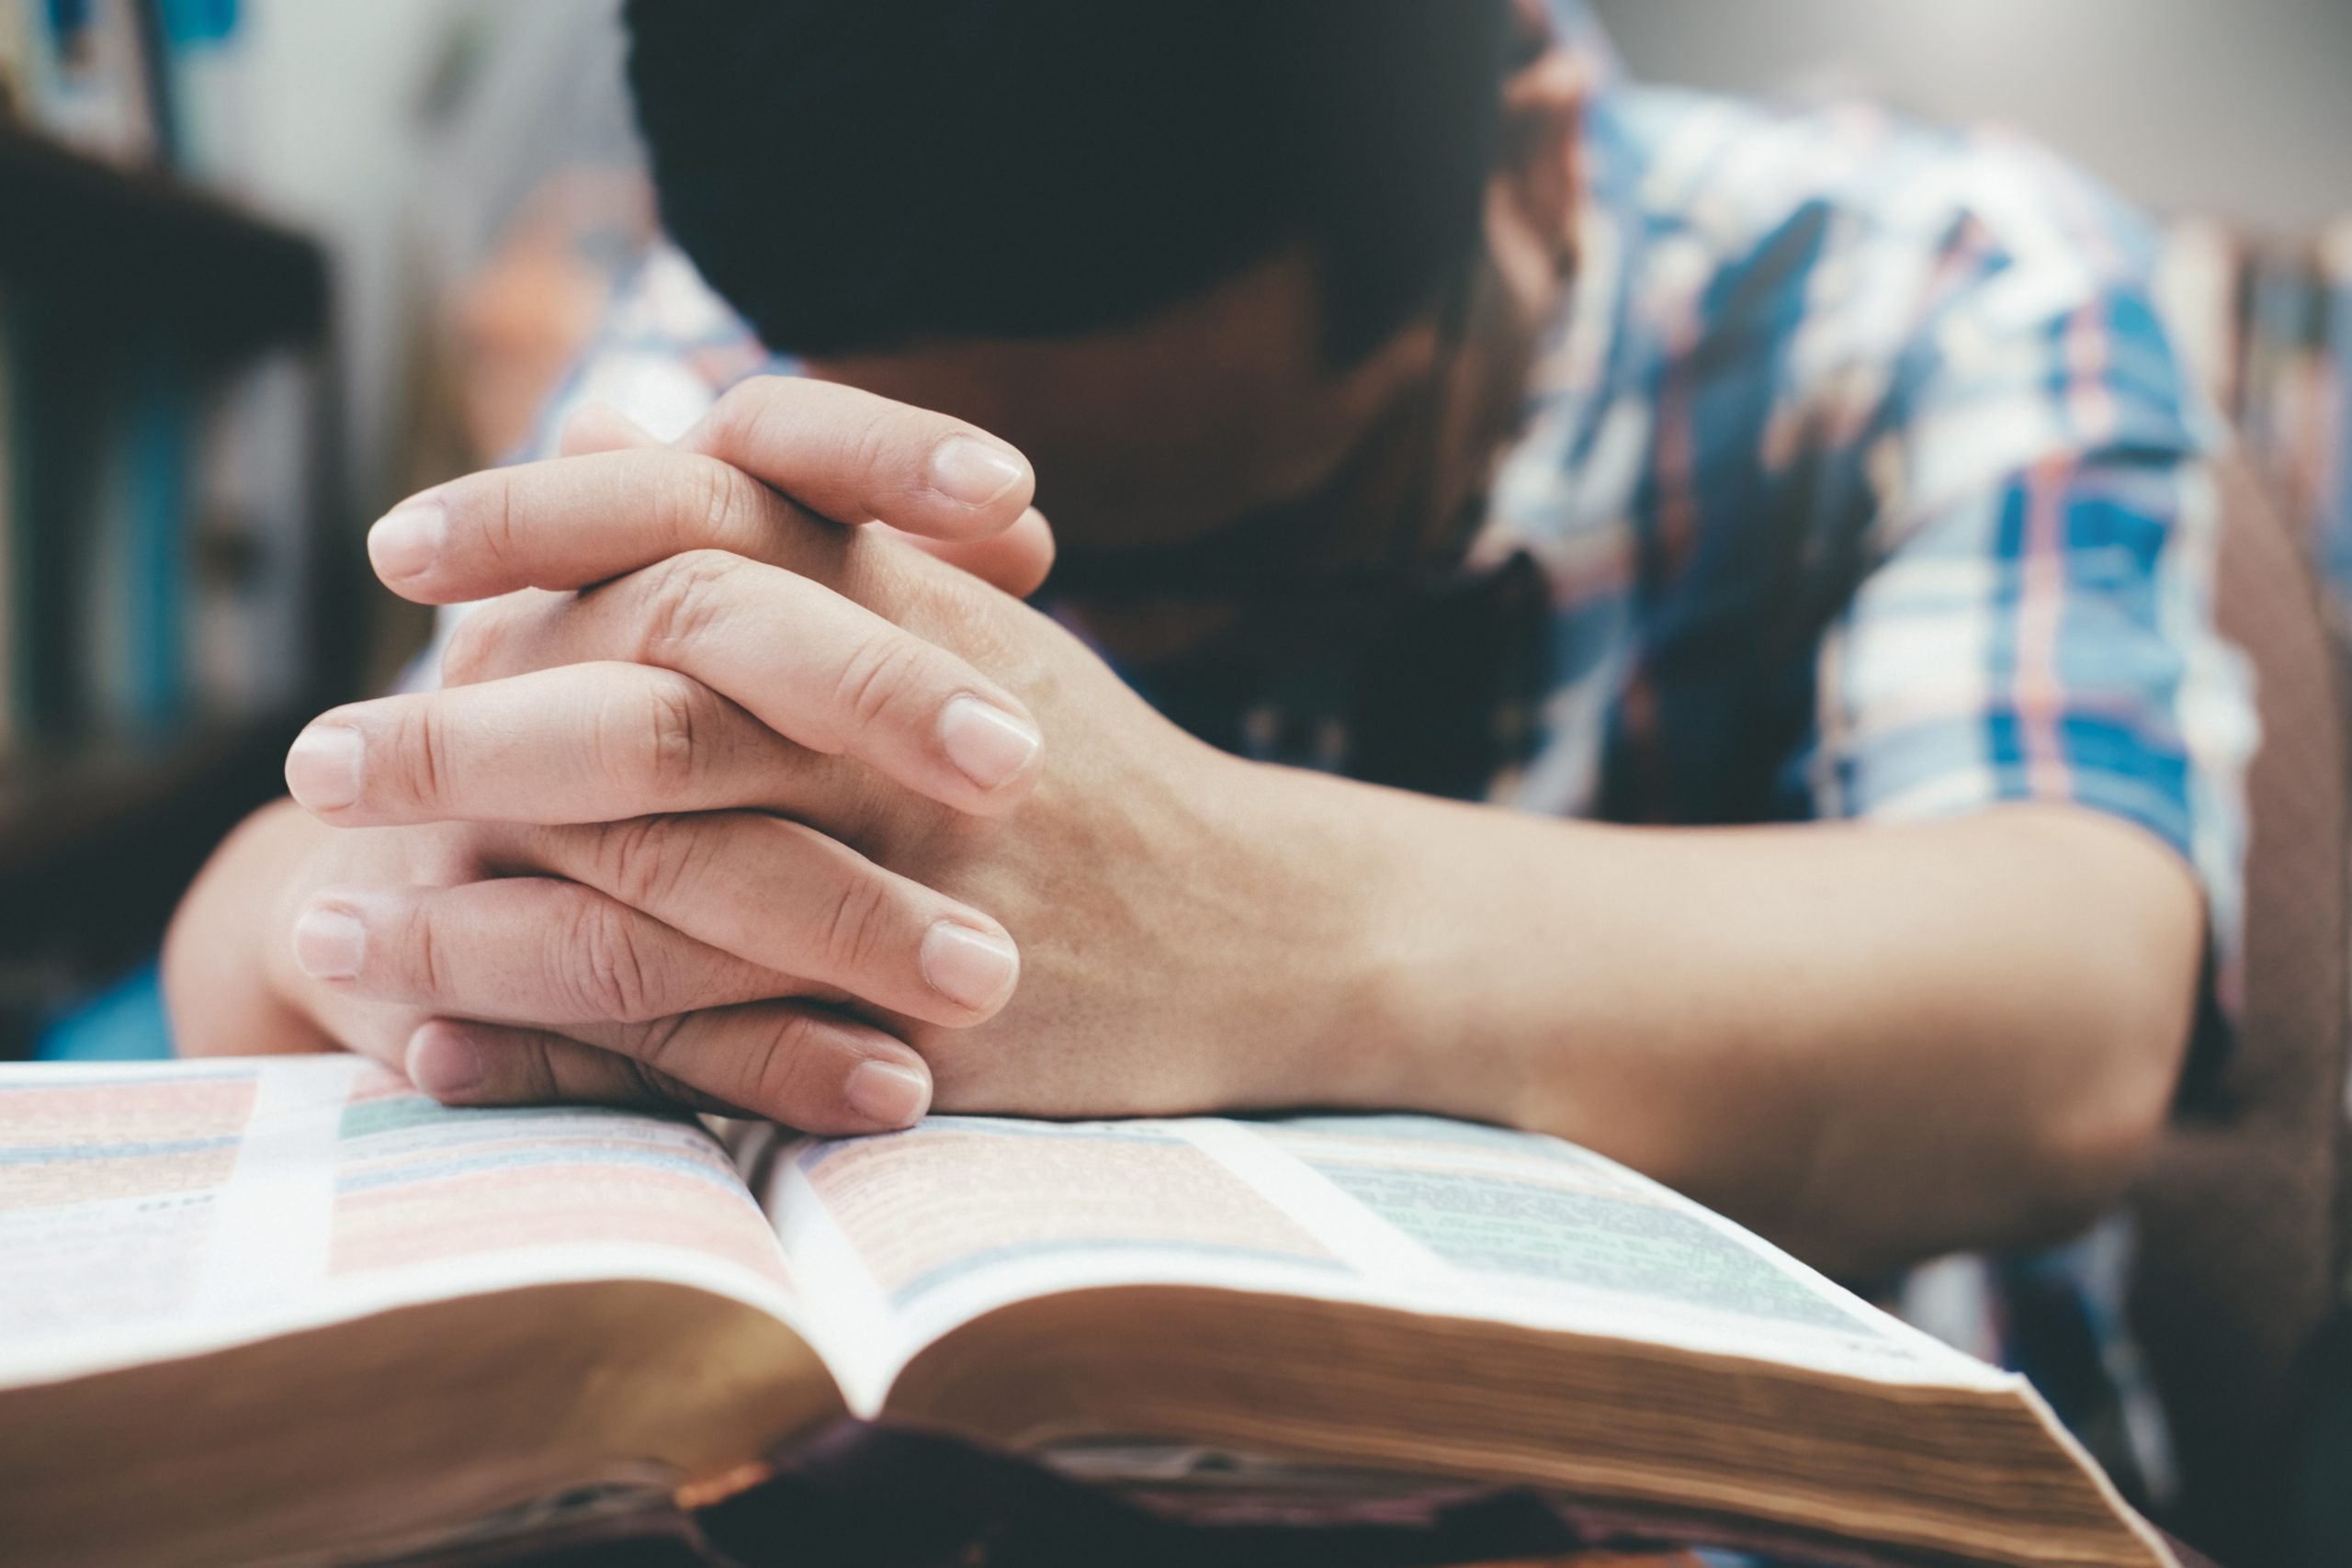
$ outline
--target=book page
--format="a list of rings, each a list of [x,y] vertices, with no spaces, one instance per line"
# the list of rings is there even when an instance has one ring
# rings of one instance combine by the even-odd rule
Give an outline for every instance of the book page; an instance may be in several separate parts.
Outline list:
[[[773,1234],[718,1144],[696,1122],[597,1108],[449,1111],[416,1092],[392,1073],[357,1057],[332,1056],[0,1068],[0,1384],[38,1382],[255,1338],[409,1303],[526,1285],[605,1278],[672,1280],[741,1299],[791,1321],[798,1297]]]
[[[1290,1293],[1623,1338],[1897,1382],[2003,1388],[2015,1380],[1909,1329],[1719,1216],[1606,1159],[1549,1138],[1426,1118],[1396,1116],[1059,1123],[936,1116],[910,1133],[859,1140],[811,1140],[785,1147],[759,1185],[795,1269],[827,1281],[815,1332],[857,1409],[877,1409],[897,1366],[954,1326],[1015,1300],[1095,1287],[1156,1283]]]

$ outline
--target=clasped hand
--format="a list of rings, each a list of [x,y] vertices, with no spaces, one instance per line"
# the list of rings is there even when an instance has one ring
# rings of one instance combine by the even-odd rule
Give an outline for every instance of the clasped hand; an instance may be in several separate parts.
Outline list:
[[[904,1125],[931,1104],[1044,1111],[1185,1109],[1252,1098],[1246,1049],[1223,1049],[1172,955],[1216,961],[1244,915],[1216,867],[1238,852],[1218,818],[1235,766],[1155,716],[1076,637],[1022,602],[1051,558],[1025,459],[958,422],[824,383],[770,378],[741,386],[678,445],[660,446],[606,415],[576,423],[560,459],[470,476],[428,491],[379,523],[369,545],[379,576],[403,597],[435,604],[490,599],[456,627],[438,691],[349,705],[314,720],[288,757],[291,793],[334,832],[280,911],[284,987],[343,1043],[388,1060],[449,1101],[660,1100],[740,1111],[827,1133]]]

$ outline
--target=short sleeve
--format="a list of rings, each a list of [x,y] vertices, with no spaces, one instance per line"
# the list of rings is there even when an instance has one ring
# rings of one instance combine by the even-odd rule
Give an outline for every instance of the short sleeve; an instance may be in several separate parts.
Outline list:
[[[1987,202],[1964,234],[1965,274],[1927,314],[1893,386],[1884,434],[1871,458],[1877,509],[1859,588],[1818,650],[1815,750],[1809,761],[1815,810],[1825,817],[1922,820],[2005,802],[2069,802],[2134,823],[2173,849],[2195,872],[2207,903],[2216,1000],[2233,1012],[2238,991],[2245,826],[2243,775],[2256,741],[2250,670],[2213,621],[2221,507],[2213,468],[2226,437],[2177,357],[2144,286],[2146,247],[2133,222],[2046,160],[2019,150],[1991,160]]]

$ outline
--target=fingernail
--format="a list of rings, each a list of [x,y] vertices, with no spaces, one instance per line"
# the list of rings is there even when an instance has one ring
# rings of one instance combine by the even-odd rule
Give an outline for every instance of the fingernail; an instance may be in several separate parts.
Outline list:
[[[932,481],[933,488],[956,502],[973,507],[984,506],[1007,492],[1023,477],[1026,466],[1004,448],[967,436],[949,437],[935,449],[932,463]]]
[[[404,1072],[414,1088],[439,1100],[468,1094],[482,1082],[484,1075],[481,1046],[468,1032],[436,1022],[421,1026],[410,1039],[404,1060]]]
[[[997,1001],[1011,986],[1018,972],[1018,953],[1011,942],[1001,936],[953,920],[943,919],[930,926],[921,944],[920,962],[923,976],[935,991],[962,1006],[978,1010]]]
[[[845,1086],[845,1098],[854,1111],[876,1124],[892,1127],[910,1126],[919,1120],[928,1106],[932,1090],[925,1076],[912,1068],[876,1059],[869,1059],[852,1070]]]
[[[1012,781],[1029,766],[1041,748],[1041,737],[1030,724],[998,707],[971,696],[958,696],[944,705],[939,724],[940,739],[952,762],[982,790],[994,790]]]
[[[365,743],[359,730],[341,723],[320,723],[307,728],[290,746],[284,770],[286,784],[295,799],[308,808],[332,810],[356,804],[361,796]]]
[[[438,558],[447,536],[447,513],[442,504],[427,502],[402,506],[389,513],[375,525],[368,537],[368,553],[379,576],[389,581],[412,578],[428,570]]]
[[[320,979],[345,979],[356,976],[365,965],[366,929],[357,918],[341,909],[321,908],[307,911],[299,918],[293,932],[293,954],[298,967],[307,976]]]

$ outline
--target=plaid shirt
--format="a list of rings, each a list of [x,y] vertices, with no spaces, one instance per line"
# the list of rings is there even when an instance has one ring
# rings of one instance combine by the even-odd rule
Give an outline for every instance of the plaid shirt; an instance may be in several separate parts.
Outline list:
[[[1295,672],[1264,692],[1148,692],[1190,727],[1238,750],[1551,813],[1654,823],[1948,817],[2005,801],[2067,801],[2138,823],[2193,866],[2209,908],[2218,1012],[2234,998],[2244,830],[2240,777],[2256,739],[2247,668],[2211,619],[2218,506],[2209,462],[2227,438],[2184,369],[2150,299],[2153,234],[2108,195],[2031,144],[2006,136],[1928,131],[1861,107],[1800,114],[1626,83],[1580,11],[1558,10],[1599,85],[1587,116],[1577,282],[1539,350],[1518,437],[1498,467],[1466,584],[1437,601],[1392,657]],[[2165,1490],[2167,1444],[2115,1311],[2127,1238],[2112,1227],[2063,1254],[1950,1261],[1888,1287],[1891,1303],[1969,1349],[2031,1372],[2128,1489]],[[602,339],[548,411],[539,451],[571,407],[601,398],[664,435],[683,429],[732,380],[782,369],[674,251],[658,250],[618,299]],[[1396,734],[1364,728],[1400,708],[1418,715]]]

